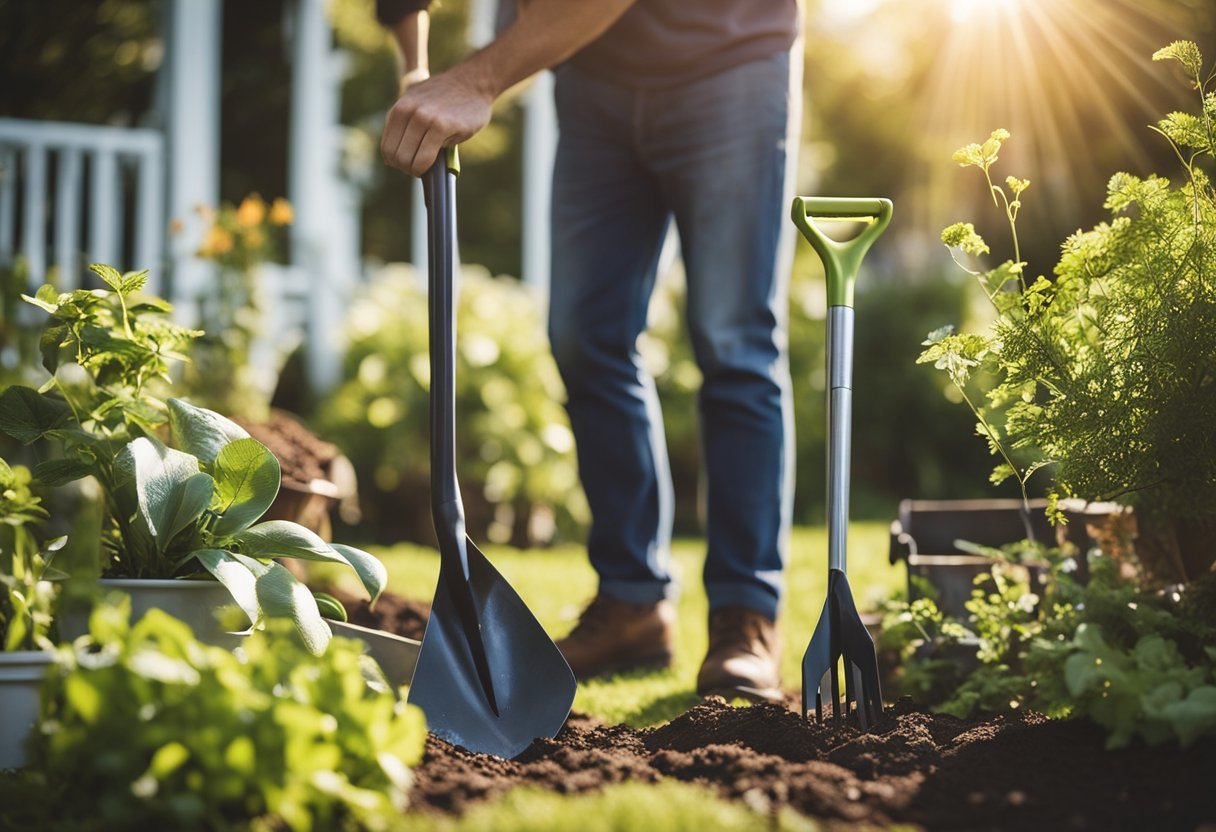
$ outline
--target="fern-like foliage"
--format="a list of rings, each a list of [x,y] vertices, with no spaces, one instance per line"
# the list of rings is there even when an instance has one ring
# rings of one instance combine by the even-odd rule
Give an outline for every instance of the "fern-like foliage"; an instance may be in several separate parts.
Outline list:
[[[1155,59],[1175,58],[1195,77],[1199,101],[1198,113],[1170,113],[1155,129],[1173,145],[1183,166],[1178,179],[1117,173],[1110,180],[1105,204],[1112,218],[1066,239],[1052,278],[1029,279],[1017,257],[978,277],[998,315],[984,336],[936,332],[920,358],[948,371],[961,391],[973,366],[994,380],[981,401],[967,400],[979,419],[979,430],[1000,460],[993,479],[1016,476],[1025,491],[1027,477],[1042,466],[1050,468],[1052,498],[1119,499],[1156,514],[1216,522],[1216,193],[1204,168],[1215,158],[1213,73],[1204,80],[1198,46],[1180,41],[1158,52]],[[1016,211],[1028,182],[1009,176],[1005,188],[993,185],[989,168],[996,154],[978,145],[955,153],[955,161],[981,168],[999,208],[1002,204],[1016,240]],[[954,224],[942,236],[947,245],[977,254],[979,237],[969,225]]]

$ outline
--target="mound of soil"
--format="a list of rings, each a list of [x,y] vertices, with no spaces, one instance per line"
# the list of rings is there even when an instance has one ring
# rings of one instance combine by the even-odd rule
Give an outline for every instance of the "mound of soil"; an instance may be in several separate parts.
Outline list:
[[[1216,740],[1209,739],[1184,750],[1173,744],[1106,751],[1103,731],[1084,721],[1052,721],[1032,712],[962,719],[927,712],[906,698],[889,707],[872,733],[801,719],[796,712],[799,697],[791,696],[787,704],[739,708],[713,697],[661,727],[639,730],[574,714],[555,739],[537,739],[519,758],[510,761],[474,753],[430,735],[411,796],[411,812],[457,814],[522,784],[574,795],[625,781],[653,782],[665,777],[702,785],[755,808],[789,806],[817,819],[852,824],[914,824],[930,830],[1216,830],[1216,792],[1210,779],[1216,770]],[[353,622],[421,639],[428,612],[427,606],[386,592],[371,612],[365,600],[328,588],[345,605]]]
[[[659,728],[636,730],[574,715],[555,740],[539,739],[514,762],[472,753],[430,736],[412,795],[413,812],[457,813],[522,783],[564,793],[579,793],[628,780],[652,782],[664,777],[697,783],[752,806],[790,806],[817,818],[854,823],[913,823],[932,830],[1194,829],[1216,821],[1216,792],[1209,781],[1216,768],[1216,741],[1181,750],[1173,745],[1105,751],[1103,733],[1088,723],[1051,721],[1033,713],[966,720],[926,713],[906,699],[891,707],[873,733],[813,723],[778,705],[733,708],[713,698]]]

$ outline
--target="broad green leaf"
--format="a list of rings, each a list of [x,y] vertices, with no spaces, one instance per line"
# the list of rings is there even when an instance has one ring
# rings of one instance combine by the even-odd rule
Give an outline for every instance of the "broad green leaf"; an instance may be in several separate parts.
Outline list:
[[[169,685],[193,686],[198,684],[201,677],[199,671],[183,659],[173,657],[159,650],[145,648],[133,653],[127,660],[127,668],[141,677]]]
[[[39,337],[39,347],[43,366],[50,373],[55,373],[58,367],[60,349],[65,337],[70,331],[69,324],[56,324],[45,327]]]
[[[344,558],[357,573],[363,585],[371,597],[371,602],[373,605],[387,584],[388,577],[386,569],[379,559],[367,552],[350,546],[335,543],[330,545],[332,549]]]
[[[219,549],[200,549],[191,553],[191,557],[196,558],[208,572],[227,588],[236,603],[248,617],[252,627],[257,625],[262,615],[258,600],[255,574],[245,565],[230,553]]]
[[[1216,686],[1206,685],[1193,689],[1184,700],[1167,707],[1166,716],[1172,723],[1183,748],[1189,746],[1202,736],[1216,730]]]
[[[341,622],[346,622],[348,618],[345,608],[337,599],[327,593],[314,591],[313,594],[318,606],[319,610],[324,618]]]
[[[234,422],[215,412],[195,406],[178,398],[170,398],[168,402],[170,425],[176,445],[208,465],[212,464],[223,447],[233,441],[250,437],[248,432]]]
[[[215,481],[208,475],[199,471],[198,459],[189,454],[171,449],[152,439],[140,437],[127,445],[119,455],[119,464],[130,468],[134,473],[140,513],[156,541],[158,550],[163,552],[175,535],[200,517],[210,503]]]
[[[44,283],[35,293],[36,298],[44,303],[57,307],[60,294],[56,288],[51,283]]]
[[[115,291],[121,291],[123,279],[122,275],[113,267],[105,264],[97,263],[93,263],[89,265],[89,269]]]
[[[242,554],[258,558],[288,557],[312,560],[346,563],[346,559],[338,554],[330,545],[313,532],[291,521],[272,520],[247,528],[234,536],[240,542]]]
[[[58,310],[57,295],[53,298],[46,296],[42,290],[48,287],[45,283],[33,297],[23,294],[20,296],[24,301],[39,308],[53,315]]]
[[[64,682],[64,694],[69,705],[86,725],[91,725],[97,722],[103,710],[104,698],[101,691],[93,684],[87,676],[80,674],[69,674]]]
[[[182,743],[174,741],[165,744],[156,751],[148,768],[148,774],[159,780],[164,780],[189,759],[191,753]]]
[[[307,649],[315,655],[321,655],[325,650],[332,636],[330,629],[321,616],[312,593],[283,566],[275,562],[265,563],[234,553],[234,558],[256,575],[256,592],[261,609],[266,616],[289,618],[293,621]]]
[[[122,276],[121,283],[121,292],[124,294],[132,294],[140,291],[146,286],[148,279],[149,271],[146,269],[138,272],[128,272]]]
[[[257,757],[256,748],[252,739],[245,733],[231,740],[224,752],[224,763],[226,767],[232,770],[243,778],[254,779],[257,772]]]
[[[245,438],[228,443],[219,452],[211,469],[216,485],[212,508],[221,517],[212,530],[217,537],[226,537],[248,528],[262,516],[274,501],[281,483],[280,464],[270,451],[255,439]]]
[[[172,304],[160,298],[152,296],[143,296],[138,302],[134,303],[129,307],[129,311],[133,314],[144,313],[155,313],[170,314],[173,310]]]
[[[65,458],[45,461],[36,465],[33,470],[34,476],[41,482],[49,486],[58,487],[77,480],[94,473],[93,468],[86,463],[78,459]]]
[[[29,610],[28,605],[23,594],[8,588],[5,593],[10,608],[11,616],[7,622],[8,631],[4,643],[4,651],[9,652],[20,650],[28,633]]]
[[[25,444],[29,444],[43,436],[49,431],[58,428],[71,418],[71,410],[65,402],[41,395],[30,388],[22,386],[11,386],[0,395],[0,431]]]

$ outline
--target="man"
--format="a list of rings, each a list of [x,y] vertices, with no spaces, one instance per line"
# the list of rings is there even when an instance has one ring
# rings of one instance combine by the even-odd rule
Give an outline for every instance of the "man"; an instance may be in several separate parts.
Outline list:
[[[672,661],[675,586],[668,568],[673,495],[655,386],[636,353],[662,244],[672,218],[677,223],[687,275],[689,328],[703,379],[699,400],[707,491],[707,556],[704,577],[710,608],[710,645],[697,679],[697,692],[779,699],[777,614],[790,519],[793,479],[792,418],[785,335],[790,238],[787,230],[799,112],[800,57],[792,52],[800,25],[798,0],[531,0],[491,44],[442,74],[410,85],[389,112],[380,148],[387,164],[421,176],[443,148],[464,141],[489,122],[492,102],[509,87],[541,69],[557,65],[555,93],[560,132],[554,175],[550,339],[565,384],[582,480],[594,516],[587,551],[599,578],[599,592],[559,647],[580,679],[635,667],[665,667]],[[425,31],[424,0],[380,0],[381,20],[392,26],[414,79],[422,78],[418,31]]]

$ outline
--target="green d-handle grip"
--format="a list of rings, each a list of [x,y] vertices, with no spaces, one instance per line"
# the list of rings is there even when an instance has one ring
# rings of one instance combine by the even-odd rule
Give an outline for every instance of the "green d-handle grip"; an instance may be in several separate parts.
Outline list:
[[[791,213],[793,222],[821,258],[825,268],[829,306],[853,306],[855,280],[865,254],[889,224],[893,208],[892,201],[884,198],[851,198],[795,197]],[[854,220],[868,223],[858,235],[851,240],[840,242],[827,237],[815,224],[815,219],[828,220]]]

